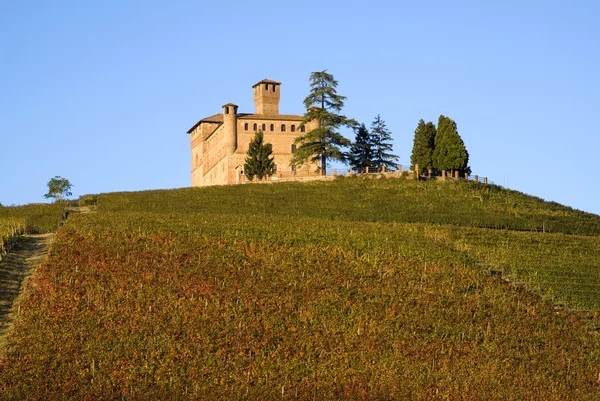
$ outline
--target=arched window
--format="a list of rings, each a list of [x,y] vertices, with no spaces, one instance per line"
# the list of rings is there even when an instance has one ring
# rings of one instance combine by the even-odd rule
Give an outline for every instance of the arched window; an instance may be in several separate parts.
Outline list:
[[[247,122],[246,124],[245,122],[244,126],[244,130],[247,131],[249,127]]]
[[[253,130],[256,131],[257,131],[258,128],[257,123],[254,123],[253,126]]]
[[[270,131],[274,131],[274,124],[270,124]]]
[[[295,132],[295,125],[292,124],[291,127],[291,132]]]
[[[285,124],[282,124],[281,127],[281,131],[284,132],[286,131],[286,127]]]
[[[265,132],[266,130],[266,124],[262,124],[262,131]]]
[[[305,132],[305,126],[304,125],[300,127],[300,132]]]

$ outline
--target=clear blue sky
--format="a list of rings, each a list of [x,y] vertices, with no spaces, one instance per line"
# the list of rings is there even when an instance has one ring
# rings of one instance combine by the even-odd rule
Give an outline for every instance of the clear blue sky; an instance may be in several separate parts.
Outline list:
[[[240,112],[254,112],[251,86],[265,77],[282,82],[281,113],[302,114],[310,72],[327,69],[339,82],[338,93],[348,97],[343,113],[368,125],[379,113],[393,133],[395,150],[404,165],[409,163],[414,131],[420,118],[436,122],[441,113],[454,119],[471,156],[470,165],[475,173],[518,190],[587,211],[600,214],[598,153],[600,140],[595,127],[600,105],[600,27],[600,1],[295,1],[171,1],[5,1],[0,3],[0,202],[6,205],[44,201],[47,181],[57,174],[73,182],[75,194],[190,186],[190,157],[187,131],[198,119],[220,112],[223,103],[238,103]]]

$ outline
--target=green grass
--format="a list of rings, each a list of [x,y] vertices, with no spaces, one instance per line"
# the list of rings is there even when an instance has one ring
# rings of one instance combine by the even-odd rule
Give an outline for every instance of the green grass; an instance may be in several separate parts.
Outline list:
[[[99,195],[97,213],[71,217],[57,236],[48,261],[36,272],[21,302],[21,311],[0,366],[0,393],[7,399],[89,398],[100,399],[248,399],[597,400],[600,359],[597,313],[574,313],[553,303],[597,311],[600,304],[597,283],[599,217],[495,187],[476,184],[344,179],[328,183],[256,185]],[[490,274],[490,269],[503,271],[503,276]]]

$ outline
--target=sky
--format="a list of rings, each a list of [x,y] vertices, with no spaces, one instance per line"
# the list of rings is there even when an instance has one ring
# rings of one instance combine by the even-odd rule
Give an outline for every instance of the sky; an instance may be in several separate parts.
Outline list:
[[[311,72],[326,70],[339,82],[337,93],[347,97],[342,113],[368,126],[379,113],[394,137],[394,149],[403,165],[409,165],[415,129],[420,119],[436,123],[441,113],[455,120],[470,157],[471,171],[500,185],[600,215],[600,193],[596,160],[600,144],[600,136],[593,132],[600,106],[600,23],[600,2],[594,1],[352,1],[152,1],[0,1],[0,203],[5,205],[43,202],[49,179],[58,175],[73,182],[73,196],[106,192],[189,187],[191,160],[187,130],[200,119],[221,112],[221,105],[231,102],[239,105],[239,112],[254,113],[252,85],[265,78],[282,82],[280,113],[303,114]],[[353,131],[341,131],[349,140],[355,137]]]

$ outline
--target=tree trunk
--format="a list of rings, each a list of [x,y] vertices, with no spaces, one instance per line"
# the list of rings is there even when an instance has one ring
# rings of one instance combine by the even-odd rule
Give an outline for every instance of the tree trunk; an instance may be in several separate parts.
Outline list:
[[[324,152],[324,143],[323,143],[325,139],[322,135],[321,138],[321,144],[323,152],[322,154],[321,152],[321,174],[322,176],[326,175],[326,156]],[[325,97],[326,96],[322,95],[321,103],[322,103],[321,107],[323,111],[325,108]],[[319,119],[319,128],[323,129],[322,128],[323,124],[323,119]]]

